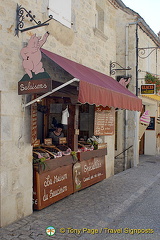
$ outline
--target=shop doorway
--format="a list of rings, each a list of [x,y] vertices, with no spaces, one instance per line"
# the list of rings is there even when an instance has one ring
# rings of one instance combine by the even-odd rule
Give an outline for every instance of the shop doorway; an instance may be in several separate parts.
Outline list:
[[[144,153],[145,139],[145,133],[144,133],[139,143],[139,155],[143,155]],[[145,111],[145,105],[143,105],[142,111],[140,117],[142,116],[142,115]]]
[[[144,155],[144,149],[145,137],[145,133],[144,133],[140,141],[139,146],[139,155]]]

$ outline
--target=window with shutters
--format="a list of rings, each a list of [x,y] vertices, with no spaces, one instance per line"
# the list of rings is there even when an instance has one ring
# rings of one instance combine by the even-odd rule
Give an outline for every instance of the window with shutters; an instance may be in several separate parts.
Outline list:
[[[71,28],[71,0],[49,0],[48,10],[48,14],[53,16],[53,18],[62,24],[69,28]]]

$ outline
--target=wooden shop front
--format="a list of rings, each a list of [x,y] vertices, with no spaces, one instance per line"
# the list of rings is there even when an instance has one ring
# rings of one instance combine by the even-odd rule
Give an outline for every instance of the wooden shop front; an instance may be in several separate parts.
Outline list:
[[[99,136],[114,135],[114,108],[118,108],[141,111],[141,101],[135,95],[130,92],[111,77],[51,52],[42,48],[50,33],[46,32],[41,40],[34,34],[30,39],[27,46],[22,49],[21,53],[23,60],[23,66],[26,73],[18,84],[18,95],[28,94],[32,96],[29,102],[22,104],[26,107],[31,106],[31,142],[33,146],[33,186],[34,192],[33,197],[34,205],[34,209],[39,210],[77,191],[88,187],[105,178],[105,157],[107,153],[107,147],[106,143],[98,144]],[[36,52],[31,51],[36,42],[37,45]],[[63,132],[59,132],[62,127],[64,125]],[[31,65],[37,66],[31,70]]]
[[[34,210],[40,210],[61,199],[69,195],[92,185],[106,178],[105,161],[105,157],[107,154],[107,143],[99,143],[93,147],[93,143],[89,143],[88,139],[94,135],[96,136],[113,135],[114,133],[114,111],[112,108],[85,104],[73,104],[76,102],[77,88],[76,86],[68,86],[43,99],[41,102],[32,104],[31,111],[32,120],[31,125],[32,127],[31,132],[33,144],[33,153],[39,153],[47,158],[43,153],[48,153],[50,158],[42,162],[35,163],[33,166],[33,192]],[[67,124],[64,124],[64,136],[63,140],[66,139],[66,141],[62,142],[57,146],[52,143],[52,139],[48,138],[48,134],[52,129],[54,121],[62,122],[63,112],[67,107],[68,111]],[[55,155],[58,148],[62,152],[62,156]],[[66,155],[65,147],[71,149],[70,154]],[[54,81],[53,85],[57,86],[59,84]]]
[[[122,86],[112,78],[101,73],[43,49],[42,50],[45,66],[52,79],[52,91],[47,93],[44,97],[40,95],[35,96],[38,100],[42,98],[41,103],[36,103],[37,107],[33,105],[37,110],[37,114],[34,112],[33,116],[37,116],[37,120],[33,118],[32,120],[34,145],[34,152],[40,151],[41,155],[46,150],[49,155],[50,159],[45,161],[45,169],[42,169],[43,162],[34,164],[34,208],[39,210],[69,195],[92,185],[106,178],[106,167],[107,143],[104,142],[96,145],[87,142],[93,135],[98,137],[114,135],[114,124],[115,115],[114,108],[120,108],[134,110],[139,110],[141,107],[141,102],[137,97]],[[64,112],[68,111],[67,123],[65,123],[63,131],[66,141],[62,142],[54,149],[53,142],[48,145],[49,132],[53,130],[55,122],[62,122]],[[52,66],[52,70],[56,74],[52,74],[48,66]],[[62,152],[62,156],[58,156],[57,149]],[[70,155],[68,151],[65,147],[70,148]]]
[[[48,206],[73,193],[83,189],[103,180],[106,176],[105,169],[105,156],[107,153],[107,143],[99,144],[100,149],[93,150],[87,140],[90,137],[94,134],[94,126],[97,130],[97,120],[95,123],[95,106],[91,106],[87,104],[82,105],[76,104],[72,104],[70,97],[65,94],[64,99],[59,98],[59,92],[44,99],[41,103],[42,106],[46,106],[47,111],[43,113],[38,111],[37,103],[32,105],[31,112],[32,110],[32,127],[31,131],[33,144],[33,153],[39,153],[46,158],[45,153],[49,154],[50,159],[46,160],[43,162],[38,162],[33,164],[33,206],[35,210],[40,210]],[[50,142],[50,138],[48,138],[48,133],[52,125],[52,119],[54,118],[61,122],[62,112],[66,105],[69,111],[68,122],[64,129],[65,136],[66,142],[63,143],[56,146]],[[63,155],[66,151],[62,151],[62,157],[56,156],[56,150],[62,147],[67,147],[71,149],[70,155]],[[39,121],[39,117],[44,119],[40,125]],[[85,127],[84,121],[89,121]],[[103,128],[98,121],[98,126]],[[53,106],[55,110],[53,112]]]
[[[90,186],[96,183],[105,179],[105,161],[106,147],[105,149],[94,150],[88,155],[87,151],[83,161],[79,160],[83,157],[79,156],[78,160],[75,164],[72,156],[64,156],[58,159],[51,159],[46,161],[46,166],[45,171],[40,164],[34,164],[33,177],[34,181],[33,182],[33,205],[35,210],[40,210],[50,205],[71,194],[78,191]],[[85,152],[82,154],[85,155]]]

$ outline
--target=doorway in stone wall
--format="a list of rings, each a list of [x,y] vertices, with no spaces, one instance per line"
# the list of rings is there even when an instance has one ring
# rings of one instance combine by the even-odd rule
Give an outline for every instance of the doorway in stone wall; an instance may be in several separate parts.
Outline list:
[[[144,133],[139,143],[139,155],[143,155],[144,153],[145,139],[145,133]],[[142,115],[145,111],[145,105],[143,105],[142,111],[140,116],[142,116]]]
[[[139,155],[143,155],[144,153],[144,149],[145,137],[145,133],[144,133],[140,141],[139,146]]]

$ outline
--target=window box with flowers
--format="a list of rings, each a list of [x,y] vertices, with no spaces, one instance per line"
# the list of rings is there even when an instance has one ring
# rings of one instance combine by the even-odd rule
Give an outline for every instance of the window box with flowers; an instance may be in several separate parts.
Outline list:
[[[145,83],[148,84],[155,84],[156,86],[156,95],[159,91],[160,93],[160,79],[156,76],[152,74],[148,73],[147,73],[145,77]]]

